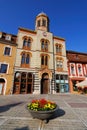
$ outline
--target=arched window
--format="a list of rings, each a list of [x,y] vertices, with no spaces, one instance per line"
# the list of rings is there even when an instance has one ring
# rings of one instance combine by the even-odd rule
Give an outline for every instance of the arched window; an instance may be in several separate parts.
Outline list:
[[[21,67],[29,67],[30,65],[30,57],[33,55],[31,53],[23,52],[22,52],[21,56],[22,54],[21,59]]]
[[[42,56],[41,59],[41,65],[44,65],[44,56]]]
[[[48,63],[48,58],[49,57],[45,56],[45,64],[47,67]]]
[[[27,40],[25,38],[23,41],[23,46],[24,48],[27,44]]]
[[[29,54],[27,54],[26,59],[26,64],[29,64],[29,60],[30,60]]]
[[[78,66],[78,73],[81,74],[82,74],[81,71],[81,66]]]
[[[41,48],[43,51],[44,47],[44,41],[42,41]]]
[[[46,40],[45,46],[45,50],[48,50],[48,44]]]
[[[75,74],[74,67],[75,66],[71,66],[71,74]]]
[[[31,46],[32,38],[28,37],[23,37],[23,49],[26,49],[30,50],[31,48]]]
[[[20,72],[16,72],[15,75],[15,82],[20,82],[21,73]]]
[[[41,41],[41,50],[44,51],[48,51],[48,41],[44,39],[42,40]]]
[[[48,59],[49,55],[44,54],[42,55],[41,56],[41,68],[48,67]]]
[[[42,21],[42,26],[46,26],[46,20],[44,18]]]
[[[33,74],[32,73],[24,72],[17,72],[15,73],[14,82],[13,93],[18,94],[26,94],[34,92],[33,91]]]
[[[40,20],[38,20],[37,23],[37,27],[40,27]]]
[[[56,63],[56,67],[58,71],[63,71],[63,59],[59,58],[57,58]]]
[[[24,64],[25,62],[26,57],[24,53],[22,56],[21,64]]]
[[[62,45],[60,44],[56,44],[56,53],[61,55],[62,53]]]
[[[28,41],[27,45],[30,49],[31,45],[31,40],[29,38]]]

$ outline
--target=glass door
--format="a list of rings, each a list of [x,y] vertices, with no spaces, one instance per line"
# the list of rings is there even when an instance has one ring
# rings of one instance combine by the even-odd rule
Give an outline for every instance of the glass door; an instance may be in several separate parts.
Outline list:
[[[0,96],[2,94],[3,84],[4,83],[0,83]]]
[[[61,93],[65,92],[65,85],[64,84],[60,84],[60,91]]]

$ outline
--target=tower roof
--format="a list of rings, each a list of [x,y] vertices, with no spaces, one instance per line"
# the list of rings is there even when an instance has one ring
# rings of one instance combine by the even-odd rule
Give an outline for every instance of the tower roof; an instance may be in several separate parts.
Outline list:
[[[47,17],[46,13],[42,12],[40,13],[36,16],[40,16],[43,15]]]

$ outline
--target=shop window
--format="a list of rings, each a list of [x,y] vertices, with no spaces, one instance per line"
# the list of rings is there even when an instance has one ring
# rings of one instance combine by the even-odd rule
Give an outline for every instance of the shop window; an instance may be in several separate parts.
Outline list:
[[[60,80],[64,80],[64,76],[62,75],[60,75]]]
[[[15,82],[20,82],[20,78],[21,76],[20,72],[16,72],[15,75]]]
[[[56,92],[59,93],[60,92],[59,83],[56,83]]]
[[[57,74],[56,77],[57,81],[58,80],[60,79],[60,75]]]
[[[33,78],[32,73],[22,72],[17,72],[15,73],[14,84],[13,93],[18,94],[32,93],[33,89],[32,86],[33,88]]]

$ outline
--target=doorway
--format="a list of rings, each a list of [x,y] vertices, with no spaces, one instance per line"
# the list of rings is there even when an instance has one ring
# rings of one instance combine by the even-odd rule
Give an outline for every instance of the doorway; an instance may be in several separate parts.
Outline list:
[[[49,92],[49,77],[48,73],[44,73],[42,74],[41,85],[41,94],[48,94]]]
[[[2,77],[0,80],[0,95],[3,95],[4,91],[4,87],[5,81]]]

